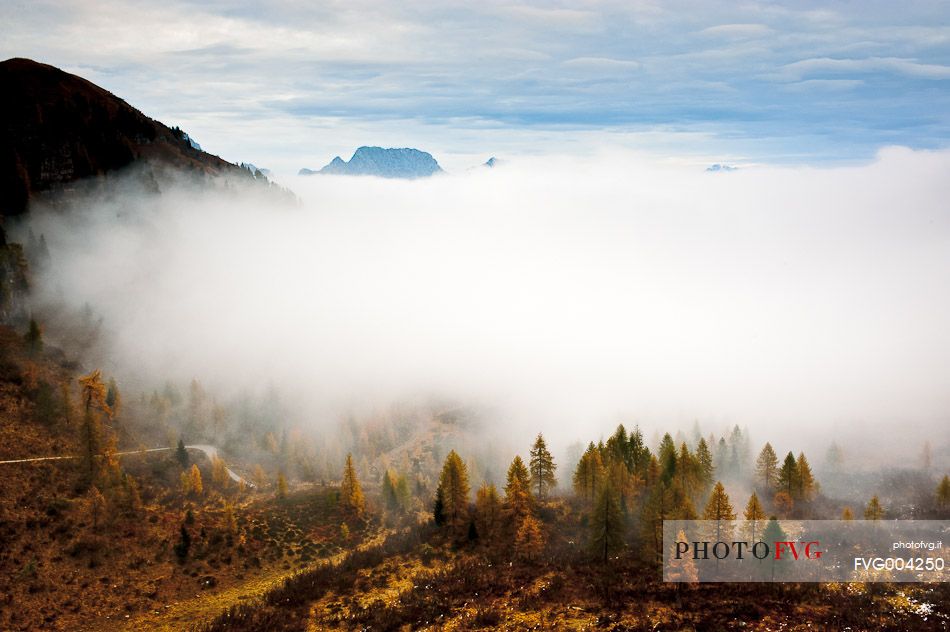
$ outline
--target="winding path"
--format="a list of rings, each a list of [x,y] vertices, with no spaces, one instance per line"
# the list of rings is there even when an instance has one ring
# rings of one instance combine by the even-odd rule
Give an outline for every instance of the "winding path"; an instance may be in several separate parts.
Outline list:
[[[9,464],[62,460],[71,460],[81,458],[78,456],[48,456],[0,461],[0,465]],[[216,446],[204,444],[185,445],[186,450],[196,450],[201,452],[211,461],[218,456],[218,450]],[[170,451],[174,449],[170,447],[162,447],[118,452],[117,451],[116,456],[123,456],[154,452]],[[231,479],[236,482],[241,482],[250,487],[255,486],[226,466],[226,471]]]

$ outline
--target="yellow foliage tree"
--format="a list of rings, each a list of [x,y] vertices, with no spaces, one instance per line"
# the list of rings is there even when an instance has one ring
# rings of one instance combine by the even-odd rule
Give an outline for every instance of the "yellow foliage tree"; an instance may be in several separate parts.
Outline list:
[[[528,514],[522,519],[520,527],[518,528],[515,540],[515,553],[519,558],[530,561],[537,559],[543,551],[545,543],[545,537],[540,523],[533,515]]]
[[[346,459],[341,486],[340,497],[340,501],[344,510],[357,516],[361,516],[365,510],[365,500],[352,459],[352,455],[348,454]]]

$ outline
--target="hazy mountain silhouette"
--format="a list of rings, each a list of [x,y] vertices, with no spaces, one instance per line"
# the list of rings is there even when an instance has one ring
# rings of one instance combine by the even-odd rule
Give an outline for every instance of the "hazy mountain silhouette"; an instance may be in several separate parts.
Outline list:
[[[253,174],[216,156],[204,152],[181,129],[169,127],[148,117],[121,99],[93,83],[52,66],[21,58],[13,58],[0,63],[0,133],[0,215],[15,215],[25,211],[31,198],[40,192],[58,189],[80,179],[105,174],[144,159],[150,166],[170,167],[200,176],[232,175],[243,178],[253,178]]]

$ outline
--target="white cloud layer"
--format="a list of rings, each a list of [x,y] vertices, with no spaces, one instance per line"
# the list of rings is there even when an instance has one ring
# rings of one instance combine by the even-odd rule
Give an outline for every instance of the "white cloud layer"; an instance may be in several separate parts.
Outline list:
[[[41,287],[46,299],[94,306],[115,336],[115,359],[120,375],[171,375],[227,389],[273,381],[295,402],[302,422],[318,427],[347,406],[433,393],[491,405],[511,437],[541,430],[559,439],[587,438],[618,420],[675,425],[740,423],[759,431],[783,428],[827,438],[875,423],[945,431],[950,403],[950,218],[948,214],[950,155],[891,148],[870,165],[829,169],[756,168],[717,174],[653,161],[616,149],[582,160],[567,156],[509,162],[505,167],[413,182],[315,176],[294,183],[304,202],[299,208],[275,208],[257,196],[223,197],[181,188],[150,202],[131,194],[96,201],[66,218],[37,213],[33,230],[45,233],[53,254],[52,279]]]

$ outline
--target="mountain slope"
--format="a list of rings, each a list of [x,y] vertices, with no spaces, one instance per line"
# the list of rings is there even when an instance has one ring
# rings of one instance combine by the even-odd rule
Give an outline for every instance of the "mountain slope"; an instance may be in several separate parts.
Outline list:
[[[298,175],[310,175],[314,173],[336,175],[369,175],[387,178],[401,178],[410,179],[427,177],[443,171],[431,154],[412,148],[387,148],[363,146],[358,148],[349,161],[344,161],[338,156],[317,172],[302,168]]]
[[[25,211],[31,198],[41,192],[56,189],[80,179],[105,174],[140,160],[208,176],[227,174],[242,178],[253,178],[251,174],[224,160],[200,150],[182,130],[171,128],[146,116],[118,97],[86,80],[48,65],[20,57],[0,62],[0,92],[5,96],[0,101],[0,216],[16,215]]]

